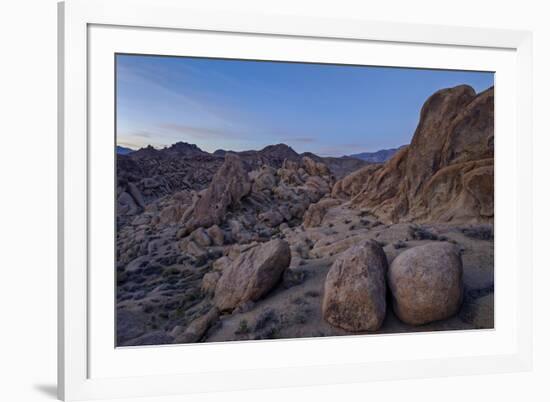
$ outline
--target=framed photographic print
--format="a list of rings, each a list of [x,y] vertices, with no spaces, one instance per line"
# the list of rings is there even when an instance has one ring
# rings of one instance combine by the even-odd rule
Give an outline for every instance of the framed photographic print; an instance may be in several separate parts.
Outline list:
[[[525,370],[531,366],[530,290],[531,286],[531,35],[526,32],[359,21],[321,20],[306,17],[235,14],[184,8],[180,1],[103,1],[69,0],[59,5],[60,75],[59,161],[60,165],[59,390],[65,400],[177,394],[182,393]]]

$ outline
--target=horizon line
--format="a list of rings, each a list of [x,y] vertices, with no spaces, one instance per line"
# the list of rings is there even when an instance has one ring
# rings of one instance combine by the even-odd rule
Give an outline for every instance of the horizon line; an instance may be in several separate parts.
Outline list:
[[[130,149],[133,153],[142,149],[152,148],[158,151],[170,148],[177,144],[185,144],[195,146],[201,151],[206,153],[213,154],[218,151],[238,153],[252,151],[258,152],[270,146],[284,145],[291,149],[299,155],[310,153],[322,157],[352,157],[350,156],[366,153],[374,153],[387,150],[395,150],[410,144],[404,144],[397,146],[382,148],[375,150],[364,150],[351,154],[339,154],[339,155],[320,153],[316,153],[311,151],[307,151],[299,153],[292,146],[282,142],[280,143],[268,144],[258,149],[246,149],[238,151],[231,149],[225,149],[219,148],[212,152],[206,151],[199,147],[197,144],[184,141],[177,141],[169,145],[157,146],[149,144],[136,148],[128,145],[123,145],[117,141],[115,146],[123,148]]]

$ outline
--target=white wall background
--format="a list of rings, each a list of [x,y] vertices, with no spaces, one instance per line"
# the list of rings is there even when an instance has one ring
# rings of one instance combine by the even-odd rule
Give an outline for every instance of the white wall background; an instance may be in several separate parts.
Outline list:
[[[56,366],[56,38],[56,0],[14,0],[0,5],[0,225],[0,401],[33,401],[55,400]],[[320,0],[203,1],[202,7],[217,7],[243,11],[265,11],[287,14],[471,26],[525,29],[534,31],[535,48],[534,73],[535,195],[535,268],[534,307],[535,359],[533,373],[436,379],[231,393],[222,395],[208,394],[187,397],[151,399],[157,401],[248,401],[363,400],[452,401],[505,400],[550,401],[550,313],[550,266],[545,254],[550,239],[546,228],[550,227],[547,153],[550,148],[550,99],[550,26],[545,1],[529,0],[516,1],[478,0],[445,1],[439,0],[343,0],[324,2]]]

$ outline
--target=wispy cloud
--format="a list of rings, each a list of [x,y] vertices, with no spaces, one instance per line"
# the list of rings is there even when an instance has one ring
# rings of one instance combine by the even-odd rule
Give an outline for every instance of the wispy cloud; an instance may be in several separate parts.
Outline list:
[[[126,131],[119,133],[120,136],[125,137],[131,137],[148,138],[152,138],[156,135],[155,134],[149,131],[143,130],[134,130],[130,131]]]
[[[246,137],[229,129],[225,129],[210,127],[204,127],[185,124],[173,123],[161,124],[161,129],[166,130],[174,134],[181,135],[185,137],[191,137],[197,139],[204,139],[221,138],[234,137],[243,138]]]

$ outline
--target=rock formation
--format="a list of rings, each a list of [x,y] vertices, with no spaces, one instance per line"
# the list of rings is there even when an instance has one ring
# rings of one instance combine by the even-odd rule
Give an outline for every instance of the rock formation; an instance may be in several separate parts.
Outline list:
[[[287,242],[277,239],[254,247],[239,255],[229,266],[225,268],[216,286],[214,298],[214,303],[220,311],[231,310],[249,301],[256,301],[272,289],[280,279],[283,272],[290,264],[290,249]]]
[[[246,172],[239,157],[231,153],[227,153],[225,157],[225,162],[215,174],[208,188],[200,194],[200,198],[192,210],[189,221],[185,222],[185,227],[189,232],[198,227],[208,227],[222,223],[224,220],[228,207],[238,205],[241,199],[249,193],[251,186]]]
[[[477,95],[471,87],[465,85],[438,91],[427,100],[422,109],[419,123],[410,145],[397,152],[389,161],[382,165],[369,165],[338,182],[333,190],[333,196],[351,196],[353,207],[371,211],[381,219],[388,222],[412,221],[419,222],[493,222],[493,180],[494,92],[493,87]]]
[[[461,258],[455,245],[442,242],[438,242],[412,248],[398,255],[389,267],[388,280],[392,295],[394,312],[403,322],[414,325],[420,325],[450,317],[457,313],[461,305],[463,297],[463,271]]]
[[[386,281],[387,263],[386,256],[378,243],[371,241],[367,241],[352,247],[338,257],[327,274],[324,286],[324,293],[322,305],[323,318],[333,325],[351,331],[375,331],[382,325],[386,312]]]

